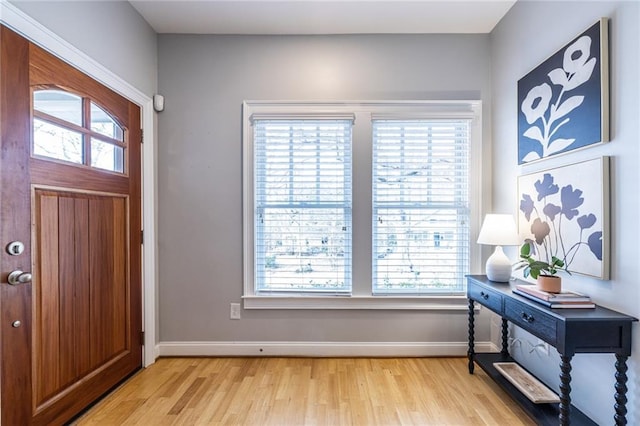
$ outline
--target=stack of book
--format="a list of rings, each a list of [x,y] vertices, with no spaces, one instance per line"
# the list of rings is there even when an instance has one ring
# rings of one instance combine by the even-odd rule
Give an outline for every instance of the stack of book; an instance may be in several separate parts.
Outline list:
[[[570,309],[585,308],[595,308],[595,304],[591,300],[589,296],[575,292],[569,291],[564,291],[560,293],[552,293],[540,290],[536,285],[516,285],[515,289],[513,289],[513,293],[517,294],[551,308],[566,308]]]

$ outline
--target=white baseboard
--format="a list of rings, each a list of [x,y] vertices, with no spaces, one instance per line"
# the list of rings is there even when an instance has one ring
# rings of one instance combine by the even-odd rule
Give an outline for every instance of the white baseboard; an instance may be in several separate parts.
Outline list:
[[[318,342],[159,342],[158,347],[159,356],[289,356],[312,357],[428,357],[467,356],[468,342]],[[475,342],[475,348],[476,352],[493,352],[498,350],[492,342]]]

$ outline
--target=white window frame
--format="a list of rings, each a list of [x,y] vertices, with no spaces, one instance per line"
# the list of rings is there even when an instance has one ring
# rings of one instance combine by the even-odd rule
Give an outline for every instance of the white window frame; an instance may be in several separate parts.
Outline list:
[[[407,119],[471,118],[470,176],[469,194],[476,194],[470,198],[470,271],[478,271],[480,263],[480,247],[472,242],[479,229],[482,181],[481,165],[482,151],[482,121],[481,100],[464,101],[365,101],[341,102],[244,101],[243,106],[243,264],[244,281],[242,297],[245,309],[390,309],[413,310],[467,310],[468,304],[465,293],[422,295],[373,295],[371,261],[372,247],[372,198],[371,189],[372,169],[372,117]],[[309,293],[279,294],[256,294],[254,282],[254,185],[253,131],[252,120],[285,118],[318,119],[343,118],[347,116],[354,118],[352,155],[353,207],[352,241],[353,253],[352,293],[348,295],[317,295]]]

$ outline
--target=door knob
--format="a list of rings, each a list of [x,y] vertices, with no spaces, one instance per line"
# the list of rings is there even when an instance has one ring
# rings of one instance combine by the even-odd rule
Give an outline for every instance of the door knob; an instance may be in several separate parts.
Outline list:
[[[11,285],[18,285],[31,282],[32,280],[32,274],[27,272],[24,272],[19,270],[15,270],[8,275],[8,283]]]

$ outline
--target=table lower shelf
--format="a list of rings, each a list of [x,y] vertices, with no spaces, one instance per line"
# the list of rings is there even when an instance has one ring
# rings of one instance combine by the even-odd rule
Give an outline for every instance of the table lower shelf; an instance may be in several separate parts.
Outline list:
[[[497,353],[477,353],[473,355],[475,363],[479,366],[497,383],[536,421],[538,425],[558,425],[559,415],[559,403],[549,403],[537,404],[532,402],[501,374],[492,364],[496,362],[515,362],[514,358]],[[572,405],[571,410],[570,421],[571,425],[598,425]]]

